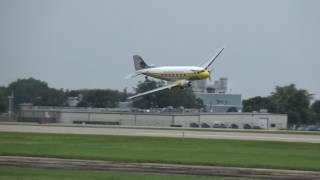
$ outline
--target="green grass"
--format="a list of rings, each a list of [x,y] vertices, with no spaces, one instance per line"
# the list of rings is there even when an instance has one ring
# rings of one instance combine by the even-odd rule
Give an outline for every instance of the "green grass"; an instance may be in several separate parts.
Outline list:
[[[0,167],[0,180],[57,180],[55,179],[63,180],[91,180],[89,179],[100,180],[110,179],[113,180],[168,180],[166,179],[175,180],[213,180],[211,179],[218,180],[235,180],[240,178],[231,178],[213,177],[191,176],[176,176],[162,175],[150,174],[134,173],[120,172],[98,171],[87,171],[65,170],[52,170],[46,169],[24,168],[4,167]]]
[[[320,171],[320,144],[254,141],[224,140],[192,139],[171,138],[149,137],[106,136],[100,135],[81,135],[59,134],[44,134],[22,133],[0,133],[0,155],[17,155],[55,157],[109,160],[139,162],[173,163],[205,165],[213,165],[247,167],[274,168],[289,169],[314,170]]]

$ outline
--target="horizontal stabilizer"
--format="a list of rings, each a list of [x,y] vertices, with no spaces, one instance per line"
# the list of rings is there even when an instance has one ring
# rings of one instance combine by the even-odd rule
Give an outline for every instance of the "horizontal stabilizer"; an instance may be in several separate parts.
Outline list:
[[[137,72],[130,74],[125,77],[125,79],[129,79],[133,78],[142,74],[141,72]]]

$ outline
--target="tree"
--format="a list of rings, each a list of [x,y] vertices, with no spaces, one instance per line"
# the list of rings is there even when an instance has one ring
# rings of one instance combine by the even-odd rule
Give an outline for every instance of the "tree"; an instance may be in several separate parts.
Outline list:
[[[116,90],[104,89],[95,89],[91,90],[80,90],[79,93],[83,95],[83,98],[81,102],[79,102],[78,107],[88,107],[105,108],[107,107],[112,108],[117,106],[119,102],[124,100],[126,96],[123,92],[120,92]]]
[[[265,108],[269,110],[269,112],[287,114],[288,116],[288,122],[290,125],[297,124],[295,125],[306,124],[311,124],[315,122],[315,118],[314,113],[310,108],[310,102],[313,96],[307,92],[309,91],[302,89],[297,89],[294,84],[291,84],[287,86],[276,86],[275,91],[276,92],[272,92],[270,96],[266,97],[261,97],[259,96],[252,98],[243,101],[243,111],[246,112],[258,111]]]
[[[320,114],[320,100],[315,100],[317,101],[314,101],[311,107],[312,110],[316,113]]]
[[[67,97],[63,90],[62,89],[58,90],[53,88],[48,88],[43,91],[43,94],[39,94],[39,96],[35,99],[34,99],[33,103],[34,105],[43,106],[60,106],[65,105],[65,104]]]
[[[258,96],[245,100],[243,100],[243,112],[247,112],[260,111],[262,109],[268,109],[269,112],[275,112],[276,108],[275,104],[274,103],[271,99],[270,97],[265,97]]]
[[[133,105],[133,107],[141,108],[145,109],[152,108],[160,108],[170,106],[177,107],[182,106],[188,108],[199,108],[203,106],[203,104],[202,100],[196,98],[191,89],[189,88],[182,89],[178,87],[174,88],[160,91],[146,95],[134,100]],[[139,83],[136,89],[136,93],[140,93],[160,87],[164,85],[165,84],[161,81],[145,80],[147,81],[141,82]]]
[[[6,111],[7,109],[7,103],[8,99],[6,95],[5,94],[5,87],[0,87],[0,113],[2,113]]]
[[[235,107],[231,107],[227,109],[227,112],[238,112],[238,109]]]
[[[314,118],[317,123],[320,123],[320,100],[316,100],[311,106],[311,108],[314,113]]]
[[[132,106],[135,107],[143,109],[147,109],[151,107],[157,107],[156,101],[156,94],[160,93],[158,92],[150,94],[141,97],[133,101]],[[162,83],[151,80],[146,79],[144,82],[139,82],[136,89],[135,88],[136,93],[141,93],[157,88],[161,86],[161,84]]]
[[[67,90],[66,93],[67,96],[70,97],[78,97],[80,93],[80,90],[70,90],[72,91]]]
[[[46,82],[38,80],[31,78],[27,79],[18,79],[18,80],[11,83],[6,90],[6,95],[10,95],[13,91],[14,95],[14,100],[15,108],[16,108],[22,103],[31,103],[35,105],[50,106],[59,106],[64,105],[65,101],[66,101],[66,97],[62,89],[58,90],[53,88],[49,88]]]
[[[312,100],[312,95],[307,92],[309,91],[302,89],[297,89],[294,84],[289,84],[291,85],[281,87],[277,85],[275,92],[274,91],[270,97],[273,102],[276,106],[275,112],[280,113],[284,113],[288,114],[288,123],[291,124],[308,124],[313,123],[312,112],[310,108],[309,107],[311,98]]]

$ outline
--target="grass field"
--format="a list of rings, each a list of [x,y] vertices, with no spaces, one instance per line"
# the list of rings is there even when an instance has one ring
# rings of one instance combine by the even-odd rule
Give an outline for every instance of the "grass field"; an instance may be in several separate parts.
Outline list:
[[[91,135],[42,134],[22,133],[0,133],[0,155],[20,155],[35,156],[56,157],[75,158],[90,159],[111,160],[137,162],[179,163],[188,164],[211,165],[270,168],[313,170],[320,171],[320,144],[304,143],[271,142],[257,141],[221,140],[193,139],[166,138],[154,137],[137,137],[115,136]]]
[[[232,178],[212,177],[190,176],[177,176],[161,175],[149,174],[135,173],[117,172],[95,171],[86,171],[64,170],[50,170],[46,169],[24,168],[4,167],[0,167],[0,180],[54,180],[58,179],[61,180],[92,180],[90,179],[99,180],[103,180],[107,179],[116,180],[168,180],[166,179],[175,180],[233,180],[240,179],[238,178]]]

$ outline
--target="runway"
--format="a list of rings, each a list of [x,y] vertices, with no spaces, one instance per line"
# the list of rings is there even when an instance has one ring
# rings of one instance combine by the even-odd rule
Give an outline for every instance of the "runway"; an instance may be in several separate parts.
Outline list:
[[[180,165],[167,164],[149,163],[138,163],[118,162],[112,161],[90,160],[56,158],[34,157],[5,156],[4,156],[0,156],[0,166],[28,167],[39,168],[71,170],[91,170],[114,171],[139,172],[142,173],[151,173],[169,175],[182,175],[205,176],[210,176],[237,177],[259,179],[285,179],[298,180],[302,179],[307,180],[315,180],[320,178],[320,173],[311,171],[284,170],[266,169],[246,168],[230,167],[208,166]]]
[[[244,140],[274,141],[291,142],[299,142],[316,143],[320,143],[320,135],[312,134],[308,135],[302,134],[280,134],[247,132],[235,132],[213,131],[195,131],[191,130],[161,129],[138,129],[130,128],[96,127],[90,127],[86,126],[82,127],[66,126],[37,125],[30,125],[8,124],[0,124],[0,132],[19,132],[42,133],[54,133],[77,134],[84,134],[107,135],[113,135],[136,136],[165,137],[189,138],[210,139],[221,139]]]

